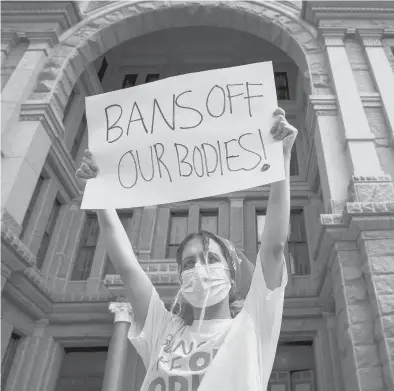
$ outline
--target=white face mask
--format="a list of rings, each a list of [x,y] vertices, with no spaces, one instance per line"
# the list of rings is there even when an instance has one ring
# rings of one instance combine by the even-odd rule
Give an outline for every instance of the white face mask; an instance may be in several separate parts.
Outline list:
[[[186,300],[193,306],[197,308],[203,308],[212,306],[224,300],[228,294],[231,288],[230,273],[229,269],[221,265],[206,265],[196,264],[194,268],[183,272],[181,276],[182,280],[181,291]]]

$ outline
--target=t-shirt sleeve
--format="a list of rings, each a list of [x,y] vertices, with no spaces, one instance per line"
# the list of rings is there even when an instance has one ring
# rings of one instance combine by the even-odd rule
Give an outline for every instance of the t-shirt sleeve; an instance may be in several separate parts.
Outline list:
[[[141,357],[146,368],[148,368],[152,356],[157,350],[163,334],[174,316],[172,313],[167,310],[163,302],[160,298],[155,288],[153,287],[148,311],[143,329],[141,330],[133,320],[128,333],[128,338],[135,348]]]
[[[283,311],[285,288],[288,281],[287,269],[285,259],[283,259],[282,273],[281,282],[279,286],[273,290],[269,289],[266,284],[260,259],[258,255],[250,289],[246,298],[243,309],[249,314],[255,324],[257,334],[265,350],[271,347],[276,350],[280,332]]]

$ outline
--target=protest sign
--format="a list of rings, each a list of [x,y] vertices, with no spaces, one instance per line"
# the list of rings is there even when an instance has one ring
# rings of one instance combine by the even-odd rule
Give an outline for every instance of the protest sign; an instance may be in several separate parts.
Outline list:
[[[88,180],[82,204],[83,209],[127,208],[162,204],[200,198],[233,192],[285,179],[282,142],[274,140],[269,132],[273,122],[273,113],[277,105],[276,92],[271,61],[249,65],[190,74],[169,78],[156,82],[86,98],[86,109],[88,125],[89,147],[99,168],[98,177]]]

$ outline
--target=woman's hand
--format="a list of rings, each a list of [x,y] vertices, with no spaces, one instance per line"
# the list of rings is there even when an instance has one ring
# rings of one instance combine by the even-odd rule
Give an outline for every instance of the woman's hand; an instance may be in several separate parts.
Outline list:
[[[98,168],[93,159],[91,152],[87,149],[84,152],[84,156],[83,156],[80,168],[76,171],[75,176],[81,183],[85,186],[88,179],[91,179],[96,177],[98,173]]]
[[[289,157],[297,135],[299,131],[293,126],[288,123],[285,117],[285,111],[278,107],[274,112],[275,120],[270,132],[275,140],[283,140],[283,151],[285,156]]]

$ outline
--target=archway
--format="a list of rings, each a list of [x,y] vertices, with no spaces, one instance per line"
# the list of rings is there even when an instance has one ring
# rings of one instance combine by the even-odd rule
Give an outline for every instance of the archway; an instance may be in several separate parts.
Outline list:
[[[304,89],[309,93],[315,94],[318,89],[328,93],[330,90],[323,52],[316,38],[316,31],[305,23],[300,17],[300,11],[284,4],[247,2],[169,2],[153,1],[151,2],[137,2],[130,4],[110,4],[99,9],[64,34],[46,62],[39,76],[37,85],[28,102],[29,106],[37,102],[49,104],[61,124],[62,112],[63,112],[74,85],[85,69],[100,56],[112,48],[131,39],[151,32],[175,27],[196,26],[205,26],[226,27],[251,33],[273,44],[286,53],[297,65],[304,77]]]

